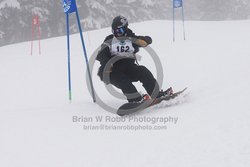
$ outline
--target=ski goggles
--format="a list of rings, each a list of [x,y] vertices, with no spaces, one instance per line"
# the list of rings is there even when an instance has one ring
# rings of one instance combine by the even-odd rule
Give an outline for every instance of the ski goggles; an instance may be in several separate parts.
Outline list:
[[[117,36],[121,36],[125,34],[126,30],[125,27],[122,27],[115,29],[115,33]]]

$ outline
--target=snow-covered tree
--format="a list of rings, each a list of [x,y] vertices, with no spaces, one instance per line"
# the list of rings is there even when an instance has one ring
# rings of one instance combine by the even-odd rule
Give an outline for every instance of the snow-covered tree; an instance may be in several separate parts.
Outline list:
[[[65,16],[62,7],[61,0],[0,0],[0,46],[11,43],[30,40],[31,36],[31,25],[32,15],[35,14],[39,15],[41,21],[42,37],[43,38],[65,35]],[[105,27],[109,27],[113,18],[118,15],[123,15],[128,18],[130,23],[155,19],[172,19],[172,0],[76,0],[78,5],[79,13],[81,18],[81,22],[85,31],[87,30]],[[248,0],[183,0],[186,19],[191,20],[218,20],[241,19],[250,19],[250,1]],[[71,24],[70,28],[71,32],[78,32],[77,26],[74,15],[72,15],[70,24]],[[179,19],[180,12],[176,12],[176,18]]]

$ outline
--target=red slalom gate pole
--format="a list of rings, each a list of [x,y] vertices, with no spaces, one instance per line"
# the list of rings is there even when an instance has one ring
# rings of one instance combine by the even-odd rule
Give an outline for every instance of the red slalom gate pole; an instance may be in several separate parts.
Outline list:
[[[32,57],[33,50],[33,46],[34,34],[34,30],[33,17],[32,19],[32,26],[31,39],[31,55]]]
[[[39,47],[39,55],[41,55],[41,49],[40,42],[41,36],[40,25],[40,21],[37,15],[38,28],[38,33]]]
[[[41,35],[40,22],[39,17],[38,15],[34,15],[32,18],[32,30],[31,34],[32,32],[31,41],[31,56],[33,53],[33,44],[35,37],[36,36],[38,37],[39,51],[39,55],[41,55],[41,48],[40,43]],[[37,26],[37,35],[36,35],[35,35],[35,32]]]

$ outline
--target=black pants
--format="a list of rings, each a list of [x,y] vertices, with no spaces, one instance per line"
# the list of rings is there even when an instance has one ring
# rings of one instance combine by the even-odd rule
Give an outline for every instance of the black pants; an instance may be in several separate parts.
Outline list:
[[[145,67],[134,64],[125,70],[119,70],[113,69],[111,73],[110,74],[110,83],[122,90],[122,91],[127,98],[129,102],[138,101],[140,101],[142,98],[135,87],[132,82],[135,82],[140,81],[147,92],[150,96],[152,94],[154,90],[158,93],[159,91],[159,86],[156,80],[150,71]]]

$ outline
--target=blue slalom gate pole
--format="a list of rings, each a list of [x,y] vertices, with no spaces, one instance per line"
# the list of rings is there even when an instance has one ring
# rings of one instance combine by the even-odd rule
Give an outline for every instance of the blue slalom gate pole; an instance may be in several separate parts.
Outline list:
[[[182,15],[183,29],[183,33],[184,41],[186,39],[185,35],[185,31],[184,18],[184,11],[183,0],[182,3]]]
[[[91,88],[92,98],[93,98],[93,102],[96,102],[96,99],[94,90],[93,83],[90,71],[89,64],[88,60],[87,53],[83,37],[82,30],[80,22],[79,13],[78,15],[78,10],[76,9],[75,13],[76,11],[76,13],[78,25],[81,39],[83,50],[86,63],[88,76],[89,76],[89,80]]]
[[[175,41],[175,9],[180,8],[182,8],[182,15],[183,29],[183,34],[184,40],[186,39],[185,35],[185,31],[184,18],[184,13],[183,0],[173,0],[173,41]]]
[[[70,35],[69,28],[69,15],[67,12],[66,17],[66,23],[67,29],[66,27],[67,31],[67,42],[68,58],[68,94],[69,100],[71,103],[72,98],[71,89],[71,74],[70,59],[70,40],[69,33]]]
[[[89,65],[86,48],[85,45],[82,33],[82,29],[81,27],[80,20],[77,8],[76,1],[74,0],[62,0],[64,12],[66,15],[67,34],[67,38],[68,56],[68,75],[69,93],[69,98],[70,102],[72,100],[71,87],[71,78],[70,61],[70,41],[69,20],[69,14],[75,12],[76,14],[79,30],[80,35],[83,49],[84,54],[86,62],[88,75],[92,93],[93,101],[96,102],[96,99],[93,84],[91,75]]]
[[[175,42],[175,11],[174,0],[173,1],[173,42]]]

